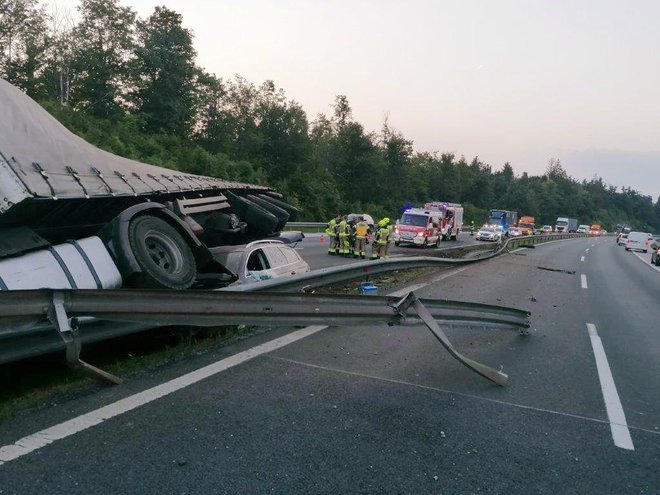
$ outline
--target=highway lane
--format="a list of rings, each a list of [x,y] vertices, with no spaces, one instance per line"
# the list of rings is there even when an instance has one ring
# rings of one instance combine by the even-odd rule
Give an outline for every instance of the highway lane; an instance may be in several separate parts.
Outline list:
[[[5,493],[112,493],[121,492],[210,493],[262,492],[291,493],[427,493],[656,493],[660,484],[657,461],[660,456],[657,385],[660,373],[651,362],[658,344],[657,306],[634,287],[641,282],[657,294],[660,275],[608,239],[582,239],[556,242],[459,269],[442,280],[417,291],[419,295],[511,305],[532,310],[532,334],[527,338],[508,330],[453,329],[448,332],[456,346],[470,356],[510,373],[511,383],[507,388],[495,387],[451,359],[423,327],[328,328],[274,350],[0,466],[0,485]],[[0,428],[2,446],[23,436],[212,362],[229,357],[276,336],[291,335],[291,330],[276,330],[130,381],[123,386],[87,396],[12,419]],[[634,450],[615,447],[586,323],[597,325],[627,420]],[[635,311],[624,328],[615,315]],[[621,286],[620,306],[613,305],[611,291]],[[581,288],[581,274],[587,275],[588,289]],[[648,271],[649,279],[634,267]],[[639,366],[630,362],[640,355]]]
[[[628,421],[639,426],[660,431],[660,343],[660,271],[650,264],[650,254],[629,252],[611,242],[597,245],[587,258],[585,270],[590,281],[589,302],[589,319],[595,323],[608,354],[613,373],[617,378],[622,401],[628,413]]]

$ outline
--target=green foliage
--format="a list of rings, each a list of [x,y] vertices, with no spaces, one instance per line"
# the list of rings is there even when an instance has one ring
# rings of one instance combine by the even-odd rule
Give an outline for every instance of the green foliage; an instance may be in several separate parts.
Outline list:
[[[78,25],[64,25],[39,10],[37,0],[0,0],[0,74],[40,101],[69,128],[97,146],[123,156],[186,172],[274,186],[303,211],[301,220],[324,221],[338,213],[368,213],[375,217],[397,218],[405,207],[432,201],[461,202],[465,207],[465,222],[484,223],[490,209],[507,209],[536,217],[538,224],[552,224],[558,216],[576,217],[582,223],[600,223],[610,230],[620,222],[639,229],[660,231],[660,202],[633,190],[611,187],[598,178],[580,182],[570,177],[559,161],[552,158],[543,176],[517,175],[508,162],[498,171],[476,157],[470,161],[450,153],[413,152],[413,142],[394,129],[386,119],[379,133],[369,132],[354,119],[348,97],[337,95],[329,116],[319,114],[311,123],[303,109],[271,81],[256,85],[239,76],[224,80],[196,66],[192,32],[184,28],[180,14],[160,6],[146,20],[138,19],[130,8],[119,6],[118,0],[82,0]]]

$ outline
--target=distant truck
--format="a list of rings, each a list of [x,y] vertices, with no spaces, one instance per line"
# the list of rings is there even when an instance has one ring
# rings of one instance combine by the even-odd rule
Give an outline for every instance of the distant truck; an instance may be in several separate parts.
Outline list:
[[[507,232],[510,227],[517,226],[518,222],[518,213],[516,212],[504,210],[490,210],[488,224],[491,225],[500,226],[505,233]]]
[[[555,228],[555,232],[560,233],[576,233],[578,226],[578,220],[576,219],[565,217],[558,217],[556,221]]]
[[[94,147],[68,130],[27,95],[4,80],[0,79],[0,249],[0,290],[23,288],[110,288],[120,286],[184,289],[214,279],[226,282],[239,278],[214,258],[213,247],[245,243],[277,235],[288,220],[295,220],[297,210],[268,187],[179,172],[120,157]],[[56,283],[47,274],[56,272],[62,281]]]
[[[520,218],[518,225],[522,235],[533,235],[534,233],[535,222],[535,218],[530,216],[524,216]]]
[[[602,228],[600,224],[592,224],[589,230],[589,235],[596,236],[600,236],[602,233]]]
[[[463,208],[460,204],[437,202],[425,203],[424,208],[409,208],[405,210],[395,226],[393,237],[395,245],[408,244],[424,247],[434,245],[439,246],[442,241],[456,240],[462,227],[463,213]]]

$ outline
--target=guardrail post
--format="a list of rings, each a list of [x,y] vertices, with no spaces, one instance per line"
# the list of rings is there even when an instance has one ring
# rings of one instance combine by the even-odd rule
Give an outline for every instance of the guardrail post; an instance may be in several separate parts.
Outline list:
[[[95,378],[110,382],[114,384],[120,384],[124,381],[116,376],[93,366],[80,359],[81,343],[78,332],[78,324],[76,318],[69,318],[66,312],[64,294],[60,291],[54,291],[51,303],[47,311],[47,316],[50,321],[64,342],[66,351],[66,360],[69,367],[73,369],[82,371]]]

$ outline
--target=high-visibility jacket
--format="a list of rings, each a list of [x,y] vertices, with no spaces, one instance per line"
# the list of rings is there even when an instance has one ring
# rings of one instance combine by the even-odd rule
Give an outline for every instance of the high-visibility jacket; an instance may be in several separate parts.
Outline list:
[[[359,221],[355,226],[355,234],[357,239],[365,239],[369,232],[369,226],[367,222],[365,221]]]
[[[384,245],[388,243],[390,233],[390,229],[386,226],[385,227],[381,227],[377,230],[375,240],[378,245]]]
[[[346,220],[342,220],[338,225],[338,235],[341,237],[346,237],[349,235],[350,231],[350,226]]]
[[[328,222],[327,227],[325,231],[325,233],[331,236],[336,236],[337,234],[338,224],[334,218]]]

